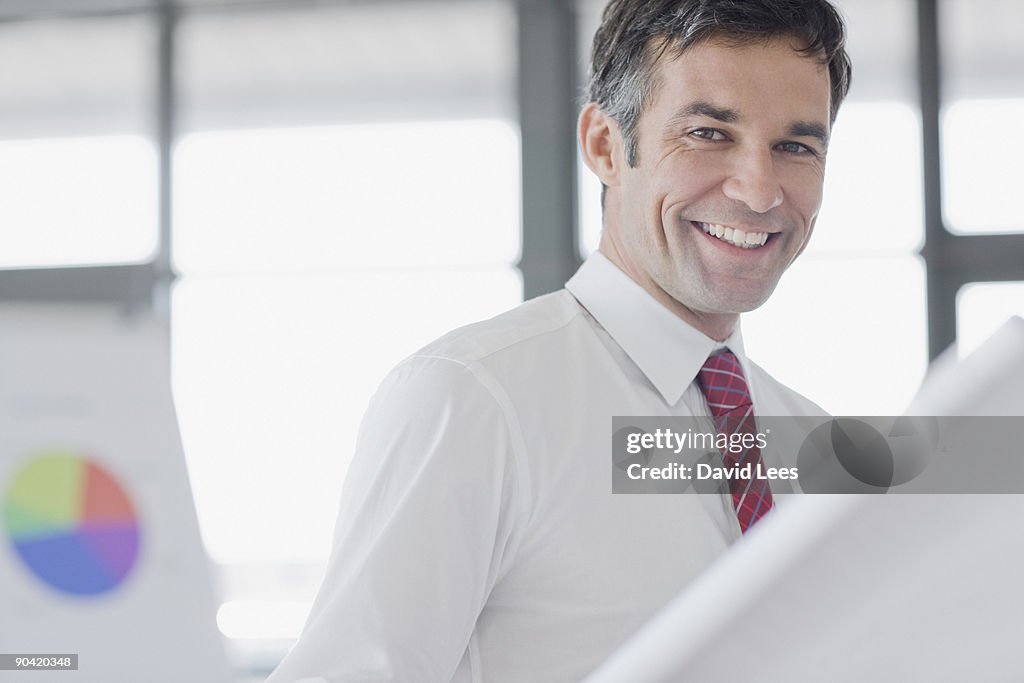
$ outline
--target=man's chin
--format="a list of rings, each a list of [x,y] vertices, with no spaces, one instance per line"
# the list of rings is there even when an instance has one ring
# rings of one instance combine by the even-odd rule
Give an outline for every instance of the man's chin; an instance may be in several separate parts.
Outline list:
[[[760,307],[767,302],[774,290],[774,286],[769,289],[760,287],[739,290],[735,287],[726,292],[723,287],[711,292],[705,292],[700,301],[694,301],[693,309],[715,314],[731,314],[736,315],[753,311]]]
[[[766,303],[774,292],[778,283],[778,278],[774,278],[769,284],[763,281],[753,282],[740,280],[719,284],[710,291],[705,292],[708,303],[713,305],[713,310],[737,314],[750,312],[760,307]]]
[[[692,278],[666,279],[662,281],[661,289],[686,309],[700,317],[709,316],[731,316],[754,311],[766,303],[773,293],[778,282],[778,278],[769,278],[770,281],[728,277],[718,277],[711,273],[705,273],[704,277]]]
[[[767,302],[772,292],[735,302],[730,305],[731,310],[737,314],[750,312],[759,308]]]

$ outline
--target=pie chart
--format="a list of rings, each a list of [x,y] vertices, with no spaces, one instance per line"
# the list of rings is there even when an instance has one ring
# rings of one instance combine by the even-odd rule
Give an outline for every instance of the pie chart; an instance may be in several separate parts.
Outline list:
[[[17,554],[30,572],[44,583],[62,593],[83,596],[98,595],[115,589],[129,576],[137,560],[140,542],[140,532],[134,506],[125,490],[109,471],[92,459],[68,452],[46,452],[28,460],[15,472],[4,497],[4,529]]]

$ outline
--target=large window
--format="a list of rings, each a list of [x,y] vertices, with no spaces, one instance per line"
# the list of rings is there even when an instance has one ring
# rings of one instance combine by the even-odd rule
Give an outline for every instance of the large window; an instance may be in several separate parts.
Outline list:
[[[142,262],[152,257],[157,247],[157,161],[149,110],[153,88],[151,61],[156,24],[148,17],[101,17],[76,20],[56,19],[0,23],[0,187],[0,268]]]
[[[997,282],[993,283],[971,283],[961,289],[957,298],[958,341],[957,350],[961,358],[974,350],[987,338],[994,333],[1012,316],[1024,317],[1024,282]]]
[[[178,276],[171,299],[174,388],[204,541],[221,574],[225,600],[217,619],[240,661],[268,668],[298,634],[326,562],[341,487],[368,399],[389,368],[414,350],[454,327],[495,315],[522,300],[522,283],[514,264],[520,254],[519,135],[513,109],[514,16],[510,5],[474,2],[386,3],[296,8],[283,6],[185,14],[178,28],[180,122],[173,167],[173,263]]]
[[[943,112],[941,126],[943,195],[945,220],[950,230],[960,234],[1024,232],[1024,218],[1011,199],[1019,192],[1018,160],[1024,155],[1024,131],[1019,123],[1024,119],[1024,47],[1019,34],[1024,22],[1024,5],[1017,0],[942,0],[939,5],[941,23]]]

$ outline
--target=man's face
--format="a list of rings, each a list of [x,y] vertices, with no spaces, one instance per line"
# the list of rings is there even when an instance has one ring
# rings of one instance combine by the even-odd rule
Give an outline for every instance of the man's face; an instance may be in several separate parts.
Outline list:
[[[796,52],[788,37],[738,46],[713,40],[695,45],[676,59],[664,58],[658,63],[655,96],[638,123],[638,165],[633,169],[619,159],[617,181],[610,189],[602,251],[614,251],[620,266],[658,299],[671,303],[684,318],[691,312],[698,321],[753,310],[769,297],[781,275],[808,243],[821,203],[829,119],[830,90],[827,68],[813,58]]]

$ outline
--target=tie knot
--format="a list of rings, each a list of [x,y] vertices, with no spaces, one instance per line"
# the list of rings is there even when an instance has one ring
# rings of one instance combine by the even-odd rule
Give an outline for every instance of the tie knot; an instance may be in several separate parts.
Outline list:
[[[707,358],[697,376],[698,383],[707,401],[713,417],[718,417],[742,407],[750,406],[752,402],[747,384],[737,357],[728,349]]]

